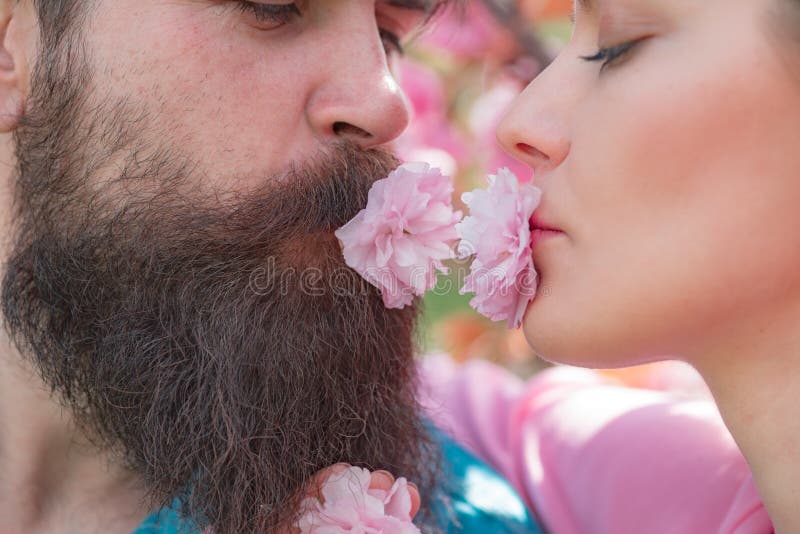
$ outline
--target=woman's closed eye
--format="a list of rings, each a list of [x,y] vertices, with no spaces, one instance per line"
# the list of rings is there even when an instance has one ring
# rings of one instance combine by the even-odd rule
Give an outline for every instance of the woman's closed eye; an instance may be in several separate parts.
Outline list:
[[[598,49],[598,52],[590,56],[580,56],[581,59],[591,62],[602,61],[601,71],[615,61],[625,56],[637,45],[643,41],[643,39],[639,39],[637,40],[629,41],[610,47]]]

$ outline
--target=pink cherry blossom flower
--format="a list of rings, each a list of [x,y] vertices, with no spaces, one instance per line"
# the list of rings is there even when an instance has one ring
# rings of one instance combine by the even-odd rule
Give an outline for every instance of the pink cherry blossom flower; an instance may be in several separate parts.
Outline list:
[[[436,284],[437,272],[448,273],[442,261],[453,257],[453,246],[458,239],[454,225],[461,220],[462,214],[452,208],[453,181],[425,163],[407,163],[394,171],[386,178],[377,181],[369,191],[367,206],[335,233],[341,243],[346,264],[355,270],[369,282],[380,289],[386,308],[401,308],[412,303],[415,296],[421,296]]]
[[[469,303],[482,314],[495,321],[507,320],[510,328],[518,328],[528,303],[535,297],[537,286],[537,275],[532,261],[530,219],[541,199],[541,190],[530,184],[520,185],[516,176],[504,167],[495,175],[488,177],[489,188],[485,190],[479,189],[463,194],[462,199],[470,208],[470,215],[455,227],[461,240],[458,246],[458,256],[463,259],[474,256],[470,272],[460,293],[470,292],[476,294]]]
[[[389,491],[370,488],[371,475],[368,470],[357,467],[349,467],[345,472],[331,476],[321,488],[322,502],[315,498],[307,498],[303,501],[301,516],[296,525],[303,533],[322,534],[344,534],[348,533],[371,534],[419,534],[419,529],[413,524],[410,516],[412,504],[408,483],[405,478],[398,478]]]

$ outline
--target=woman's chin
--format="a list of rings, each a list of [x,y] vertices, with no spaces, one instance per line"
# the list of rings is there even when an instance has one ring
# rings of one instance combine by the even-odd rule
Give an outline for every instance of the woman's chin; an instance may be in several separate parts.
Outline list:
[[[567,363],[567,354],[571,353],[574,347],[570,348],[569,338],[562,333],[563,327],[554,318],[553,314],[542,310],[543,304],[538,300],[542,297],[538,296],[528,306],[523,317],[522,326],[523,333],[528,345],[539,358],[552,363]]]
[[[544,300],[537,302],[535,298],[529,305],[523,318],[522,327],[527,344],[538,357],[550,363],[600,369],[608,369],[632,366],[652,361],[652,357],[643,356],[647,352],[641,347],[633,347],[626,343],[625,328],[616,336],[610,334],[616,329],[598,319],[597,314],[589,313],[585,320],[578,314],[558,310],[553,301],[546,306]]]

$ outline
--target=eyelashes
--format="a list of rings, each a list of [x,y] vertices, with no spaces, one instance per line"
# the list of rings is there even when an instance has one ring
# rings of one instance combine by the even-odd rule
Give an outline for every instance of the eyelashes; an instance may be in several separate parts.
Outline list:
[[[275,4],[261,3],[244,0],[235,0],[238,9],[252,16],[261,24],[268,24],[271,30],[290,23],[303,16],[296,3],[284,4]],[[404,51],[400,37],[395,33],[384,28],[380,28],[379,33],[385,51],[388,55],[392,54],[403,55]]]
[[[264,23],[264,22],[274,24],[275,27],[289,23],[302,16],[301,12],[295,3],[287,4],[269,4],[253,2],[246,0],[236,0],[237,7],[242,11],[253,15],[257,21]]]
[[[394,53],[398,55],[404,55],[404,48],[398,35],[385,29],[380,29],[379,31],[384,48],[388,55],[389,54]]]
[[[602,61],[601,67],[601,71],[612,63],[628,54],[642,40],[636,40],[623,43],[612,47],[602,48],[596,53],[590,56],[578,56],[582,59],[589,62],[595,62]]]

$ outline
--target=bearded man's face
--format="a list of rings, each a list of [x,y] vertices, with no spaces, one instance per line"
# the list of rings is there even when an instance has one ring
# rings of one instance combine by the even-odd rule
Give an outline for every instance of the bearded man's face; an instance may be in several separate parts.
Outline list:
[[[413,333],[416,309],[386,310],[378,293],[345,266],[333,231],[363,208],[369,186],[397,164],[381,147],[403,130],[408,119],[404,98],[391,77],[379,32],[406,33],[420,16],[408,10],[363,0],[324,0],[300,3],[303,17],[276,25],[235,1],[112,0],[90,3],[68,30],[43,36],[16,138],[14,242],[2,283],[4,323],[13,339],[96,444],[112,452],[140,475],[157,503],[182,495],[188,512],[220,533],[267,531],[289,523],[313,473],[340,460],[402,475],[426,484],[429,448],[414,396]]]

